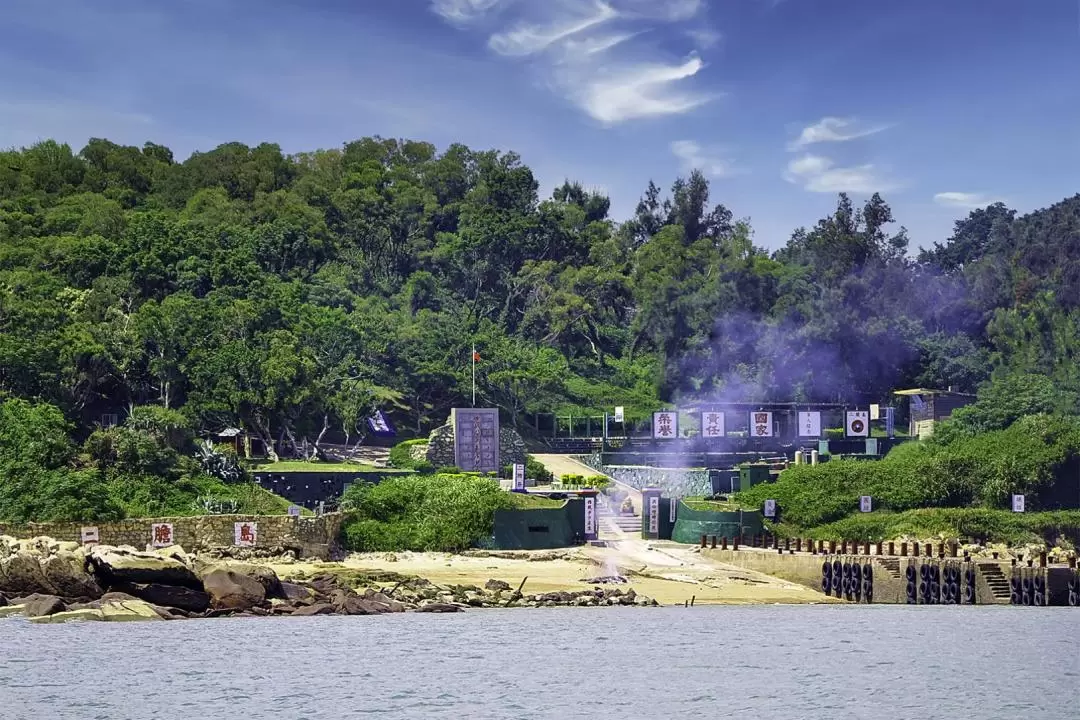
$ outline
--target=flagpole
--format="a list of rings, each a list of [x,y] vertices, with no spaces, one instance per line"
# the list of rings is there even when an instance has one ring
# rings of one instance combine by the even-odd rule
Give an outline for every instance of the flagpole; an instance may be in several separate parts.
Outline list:
[[[472,361],[472,407],[476,408],[476,355],[475,344],[473,344],[471,357]]]

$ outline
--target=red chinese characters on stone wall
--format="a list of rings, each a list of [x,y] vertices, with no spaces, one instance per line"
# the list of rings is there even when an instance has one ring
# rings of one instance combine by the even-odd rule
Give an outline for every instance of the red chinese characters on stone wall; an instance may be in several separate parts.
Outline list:
[[[165,547],[173,544],[173,527],[171,523],[157,523],[151,525],[151,542],[154,547]]]

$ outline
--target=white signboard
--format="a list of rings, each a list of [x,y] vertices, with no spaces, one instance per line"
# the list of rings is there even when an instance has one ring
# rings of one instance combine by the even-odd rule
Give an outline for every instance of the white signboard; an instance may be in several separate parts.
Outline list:
[[[869,419],[873,421],[876,420],[880,420],[881,416],[879,404],[870,404]]]
[[[616,406],[614,410],[614,422],[624,422],[624,406]]]
[[[99,528],[95,526],[91,527],[81,527],[81,542],[84,544],[95,544],[100,542],[99,532]]]
[[[595,505],[596,501],[595,497],[586,497],[584,502],[585,518],[585,535],[590,536],[596,534],[596,518]]]
[[[773,437],[773,427],[772,412],[752,412],[750,415],[750,437]]]
[[[872,512],[872,500],[871,496],[860,496],[860,512],[867,513]]]
[[[234,524],[234,544],[237,546],[254,546],[257,542],[257,523],[251,522],[238,522]]]
[[[153,547],[167,547],[174,544],[173,524],[169,523],[155,523],[151,525],[151,543]]]
[[[846,435],[849,437],[869,437],[869,413],[866,411],[848,411],[846,414]]]
[[[776,514],[776,503],[775,499],[766,499],[764,503],[764,507],[763,512],[764,516],[770,518],[775,518]]]
[[[672,524],[676,521],[676,517],[678,500],[677,498],[671,498],[669,501],[669,520]]]
[[[798,414],[798,433],[799,437],[806,437],[817,438],[821,436],[821,413],[818,411],[800,411]]]
[[[677,437],[677,413],[666,411],[653,413],[653,437],[660,439],[671,439]]]
[[[649,523],[648,528],[650,534],[658,534],[659,530],[659,496],[655,495],[651,495],[649,498]]]
[[[288,515],[298,517],[301,515],[301,510],[300,506],[294,505],[290,505],[288,509]]]
[[[1025,512],[1025,495],[1021,494],[1014,494],[1012,497],[1012,508],[1013,512],[1021,513]]]
[[[525,490],[525,464],[513,464],[513,490]]]
[[[701,435],[705,438],[722,438],[726,436],[725,423],[725,417],[723,412],[703,412],[701,415]]]

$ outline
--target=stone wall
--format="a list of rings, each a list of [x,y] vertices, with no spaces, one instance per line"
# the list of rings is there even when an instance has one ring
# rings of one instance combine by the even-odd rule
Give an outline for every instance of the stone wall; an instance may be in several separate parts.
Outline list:
[[[452,424],[447,424],[432,431],[426,450],[426,459],[437,468],[455,466],[454,430]],[[527,451],[526,445],[520,434],[515,429],[499,426],[499,445],[500,463],[503,467],[514,464],[525,464]]]
[[[305,518],[283,515],[267,516],[245,515],[223,515],[188,517],[127,519],[114,522],[0,524],[0,534],[22,539],[38,537],[50,537],[60,541],[81,542],[83,527],[94,527],[98,528],[98,543],[105,545],[126,545],[141,549],[151,545],[151,526],[160,523],[171,523],[173,530],[173,543],[181,545],[185,550],[194,551],[235,546],[235,522],[255,523],[257,531],[253,548],[292,550],[302,557],[328,557],[335,546],[342,520],[340,513],[334,513],[315,518]]]

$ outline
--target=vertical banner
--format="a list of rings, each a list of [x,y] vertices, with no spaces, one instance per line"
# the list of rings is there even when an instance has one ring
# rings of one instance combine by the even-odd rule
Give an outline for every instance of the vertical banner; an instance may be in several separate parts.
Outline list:
[[[869,437],[869,413],[866,411],[848,411],[846,414],[845,432],[847,437]]]
[[[677,519],[677,512],[678,498],[669,498],[669,520],[671,523],[675,523]]]
[[[703,412],[701,415],[701,434],[703,438],[722,438],[726,436],[725,421],[725,417],[723,412]]]
[[[254,546],[257,542],[257,523],[251,522],[236,522],[234,525],[234,544],[237,546]]]
[[[869,419],[872,421],[880,420],[880,404],[871,404],[869,407]]]
[[[677,413],[668,411],[654,412],[653,417],[653,437],[659,439],[671,439],[677,437]]]
[[[891,439],[895,437],[895,408],[891,407],[885,407],[885,415],[886,433],[887,437]]]
[[[518,491],[525,491],[525,465],[519,463],[513,465],[513,490]]]
[[[82,544],[87,545],[100,543],[99,528],[95,526],[89,527],[82,527],[80,535]]]
[[[660,498],[658,494],[651,494],[648,499],[648,510],[649,514],[648,527],[648,531],[650,535],[659,535],[659,504]]]
[[[155,523],[151,525],[151,543],[153,547],[167,547],[174,544],[173,537],[173,527],[171,523]]]
[[[867,513],[872,512],[872,500],[871,496],[860,496],[860,504],[859,508],[861,513]]]
[[[775,499],[766,499],[764,503],[763,513],[764,517],[771,518],[775,518],[776,514],[776,503]]]
[[[596,539],[597,534],[596,511],[596,498],[593,496],[585,496],[584,501],[585,527],[585,539],[588,540]]]
[[[819,438],[821,435],[821,413],[818,411],[800,411],[798,414],[798,433],[799,437],[808,438]]]
[[[624,422],[624,406],[616,406],[614,409],[614,422]]]
[[[1025,512],[1025,495],[1021,494],[1012,494],[1012,512],[1021,513]]]
[[[752,412],[750,415],[750,437],[773,437],[773,429],[772,412]]]

